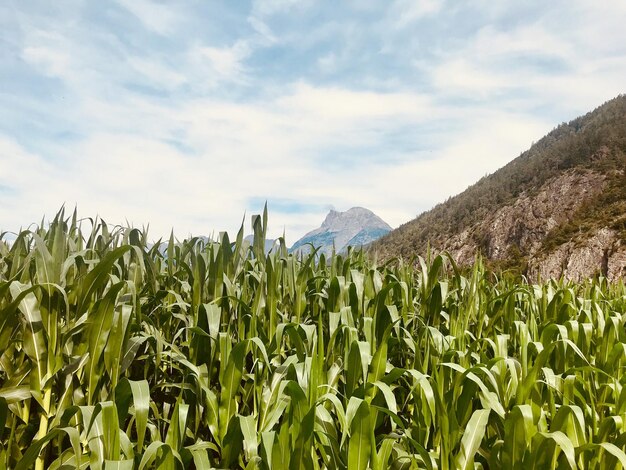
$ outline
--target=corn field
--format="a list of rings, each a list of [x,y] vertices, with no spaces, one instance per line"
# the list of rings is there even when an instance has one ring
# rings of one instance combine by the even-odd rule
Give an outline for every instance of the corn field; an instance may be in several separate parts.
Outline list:
[[[551,281],[535,285],[487,274],[478,259],[472,269],[460,270],[446,254],[409,262],[396,262],[380,266],[360,251],[331,257],[289,254],[283,241],[268,256],[263,252],[268,213],[253,217],[254,243],[244,242],[242,228],[233,242],[226,233],[213,240],[194,239],[149,245],[145,231],[108,225],[101,220],[66,218],[62,210],[51,223],[21,232],[11,244],[0,239],[0,468],[34,469],[184,469],[233,468],[256,469],[543,469],[560,468],[605,469],[626,468],[626,381],[622,375],[626,361],[626,289],[623,283],[609,284],[601,278],[579,284]]]

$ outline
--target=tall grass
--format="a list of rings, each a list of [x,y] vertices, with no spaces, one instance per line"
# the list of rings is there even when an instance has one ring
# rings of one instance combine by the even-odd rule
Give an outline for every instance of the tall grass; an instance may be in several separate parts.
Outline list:
[[[598,279],[579,284],[551,281],[537,286],[488,275],[480,263],[462,273],[445,254],[426,261],[379,266],[359,252],[330,257],[288,254],[284,242],[268,255],[263,252],[267,215],[254,218],[255,243],[247,245],[241,230],[233,242],[224,233],[218,241],[188,240],[151,246],[138,229],[111,228],[101,220],[77,221],[76,214],[66,219],[62,210],[49,226],[22,232],[10,246],[0,240],[0,468],[28,469],[259,468],[263,469],[510,468],[626,468],[626,391],[623,374],[626,357],[626,287]]]

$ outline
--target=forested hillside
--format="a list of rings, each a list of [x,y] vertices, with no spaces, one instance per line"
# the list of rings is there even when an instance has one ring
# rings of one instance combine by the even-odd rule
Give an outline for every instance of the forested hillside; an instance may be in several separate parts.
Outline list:
[[[623,244],[626,228],[626,96],[620,95],[587,114],[557,127],[528,150],[496,172],[483,178],[465,191],[403,225],[375,243],[373,249],[384,258],[399,256],[408,257],[426,252],[428,245],[436,250],[448,249],[463,262],[470,262],[478,252],[496,264],[530,275],[581,277],[598,271],[614,277],[621,275],[626,261]]]

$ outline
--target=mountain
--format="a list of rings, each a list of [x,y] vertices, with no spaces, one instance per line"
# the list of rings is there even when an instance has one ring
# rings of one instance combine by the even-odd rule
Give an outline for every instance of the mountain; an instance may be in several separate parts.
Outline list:
[[[471,264],[476,254],[481,253],[493,267],[514,270],[531,278],[564,277],[576,280],[600,273],[613,280],[626,275],[626,95],[620,95],[587,114],[557,127],[518,157],[494,173],[483,178],[463,192],[438,205],[383,237],[372,245],[371,250],[383,259],[400,256],[406,258],[427,252],[429,245],[433,251],[448,250],[460,264]]]
[[[275,247],[278,245],[278,240],[274,239],[265,239],[264,247],[264,251],[266,255]],[[249,235],[243,238],[246,241],[251,245],[253,244],[254,240],[254,235]]]
[[[320,253],[330,254],[333,250],[333,245],[337,253],[346,250],[348,246],[360,247],[369,244],[392,230],[390,226],[368,209],[360,207],[354,207],[344,212],[330,211],[319,228],[308,233],[291,247],[291,251],[301,251],[308,252],[310,248],[309,243],[320,248]]]

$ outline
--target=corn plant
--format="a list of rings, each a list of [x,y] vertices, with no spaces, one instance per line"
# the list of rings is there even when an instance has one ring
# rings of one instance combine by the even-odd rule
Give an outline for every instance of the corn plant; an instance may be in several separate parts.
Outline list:
[[[610,284],[602,277],[577,284],[555,280],[533,283],[487,273],[479,258],[471,269],[460,269],[447,254],[380,265],[360,251],[331,255],[289,254],[283,239],[268,255],[263,252],[268,213],[253,217],[254,243],[245,242],[242,228],[232,241],[226,233],[213,240],[194,238],[149,244],[145,230],[110,226],[100,219],[67,218],[62,209],[50,224],[21,232],[11,244],[0,236],[0,467],[22,469],[191,469],[196,468],[323,469],[626,468],[626,381],[621,374],[626,363],[626,288],[622,282]]]

